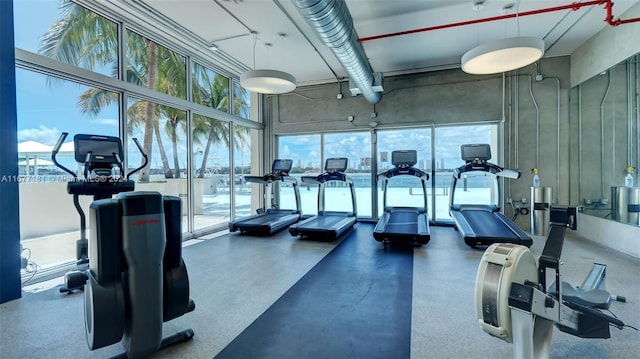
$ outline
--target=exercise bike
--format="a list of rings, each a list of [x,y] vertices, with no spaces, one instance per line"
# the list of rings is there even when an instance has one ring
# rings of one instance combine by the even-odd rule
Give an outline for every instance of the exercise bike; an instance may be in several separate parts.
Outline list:
[[[76,181],[68,183],[68,192],[74,195],[74,203],[81,217],[82,234],[78,246],[88,269],[76,271],[67,276],[67,288],[84,288],[84,318],[87,343],[90,350],[98,349],[121,341],[127,358],[144,358],[165,347],[191,339],[195,335],[192,329],[186,329],[164,338],[162,332],[163,323],[195,310],[195,305],[189,296],[189,284],[187,270],[181,255],[182,216],[180,197],[164,196],[157,192],[133,191],[133,182],[129,177],[147,164],[147,158],[138,141],[133,139],[144,158],[144,164],[121,179],[117,172],[122,170],[122,146],[119,138],[110,136],[76,135],[74,139],[76,161],[84,160],[84,179],[80,180],[69,170],[55,161],[55,157],[68,133],[63,133],[54,148],[52,157],[57,165],[75,177]],[[90,204],[91,236],[87,241],[84,215],[77,200],[79,195],[94,195],[94,201]],[[118,193],[117,198],[112,198],[114,193]]]
[[[552,206],[550,210],[551,227],[542,253],[537,262],[529,249],[521,245],[498,243],[492,245],[485,251],[478,269],[475,290],[475,307],[477,316],[481,329],[493,336],[513,344],[514,358],[533,359],[549,358],[554,324],[561,331],[582,338],[610,338],[610,326],[621,329],[627,326],[619,319],[602,311],[608,309],[613,301],[626,302],[624,297],[612,295],[604,289],[606,266],[595,262],[593,268],[579,288],[561,280],[560,269],[560,260],[566,228],[577,230],[577,214],[576,207]],[[555,273],[555,278],[550,282],[547,277],[548,272]]]

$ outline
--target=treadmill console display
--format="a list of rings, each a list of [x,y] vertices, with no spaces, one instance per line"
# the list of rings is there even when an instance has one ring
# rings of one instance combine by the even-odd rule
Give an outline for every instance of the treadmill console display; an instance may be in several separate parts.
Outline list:
[[[398,150],[396,151],[392,151],[391,160],[392,158],[392,164],[397,167],[409,167],[415,165],[417,162],[417,150]]]
[[[342,172],[346,171],[347,167],[347,163],[348,159],[346,158],[328,158],[325,163],[325,171],[328,172]]]
[[[272,172],[283,172],[288,173],[291,171],[292,165],[292,160],[290,159],[275,159],[272,165]]]
[[[489,144],[466,144],[461,146],[461,157],[465,162],[469,162],[473,161],[477,159],[481,161],[487,161],[491,159],[491,150]]]

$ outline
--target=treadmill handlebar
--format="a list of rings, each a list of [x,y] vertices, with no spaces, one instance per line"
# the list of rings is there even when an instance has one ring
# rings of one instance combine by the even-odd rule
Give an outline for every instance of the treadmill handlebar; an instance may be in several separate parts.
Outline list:
[[[277,181],[288,182],[293,182],[297,183],[297,179],[291,176],[286,172],[276,171],[278,172],[272,172],[267,174],[263,176],[244,176],[245,181],[248,182],[266,184],[272,183]]]
[[[378,181],[384,180],[395,176],[404,175],[414,176],[420,178],[424,178],[425,180],[429,180],[429,174],[419,169],[412,167],[395,167],[377,175]]]
[[[338,181],[350,183],[352,182],[350,178],[343,172],[326,172],[316,176],[303,176],[301,179],[303,183],[318,184],[325,183],[331,181]]]
[[[521,174],[520,171],[513,169],[509,169],[503,168],[502,171],[499,172],[495,175],[502,177],[513,179],[519,179]]]
[[[472,161],[474,162],[469,162],[462,166],[457,168],[453,172],[453,176],[460,179],[462,174],[467,172],[478,171],[489,172],[487,173],[495,174],[496,176],[509,178],[516,179],[520,177],[520,171],[515,169],[507,169],[486,161]]]

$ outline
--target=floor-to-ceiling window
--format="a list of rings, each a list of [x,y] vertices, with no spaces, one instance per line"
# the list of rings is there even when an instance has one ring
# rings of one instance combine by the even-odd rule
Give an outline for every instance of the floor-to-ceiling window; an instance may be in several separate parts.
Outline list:
[[[291,175],[299,180],[303,176],[315,176],[323,172],[326,159],[334,157],[346,157],[348,161],[346,173],[353,180],[356,191],[357,211],[359,217],[371,217],[371,132],[365,132],[334,133],[319,135],[282,136],[278,137],[278,157],[284,159],[293,159],[293,165]],[[325,210],[351,211],[351,198],[341,198],[345,195],[350,196],[350,192],[341,190],[347,187],[332,182],[327,192],[325,203]],[[317,185],[301,183],[300,189],[303,215],[317,214],[318,204],[318,198]],[[287,208],[296,208],[292,192],[279,191],[280,199]],[[331,191],[337,194],[333,197],[329,196]]]
[[[415,150],[417,154],[417,163],[413,166],[431,175],[432,152],[431,148],[432,128],[415,128],[414,129],[382,130],[377,132],[377,160],[378,174],[394,167],[392,163],[392,152],[399,150]],[[416,207],[424,207],[424,194],[419,178],[410,176],[399,176],[390,178],[387,188],[387,206]],[[378,185],[378,216],[382,214],[384,195],[381,185]],[[427,182],[427,203],[431,205],[431,182]],[[432,218],[433,215],[428,207],[428,212]]]
[[[119,136],[118,109],[118,97],[116,93],[102,89],[87,86],[21,69],[16,69],[16,80],[18,120],[18,140],[19,188],[21,228],[21,240],[24,250],[23,256],[30,260],[27,277],[36,271],[57,266],[63,263],[75,260],[80,218],[73,204],[72,196],[67,192],[66,183],[71,177],[59,168],[51,161],[51,152],[62,131],[70,133],[56,158],[61,164],[82,176],[82,170],[73,155],[73,136],[79,133],[99,133],[104,135]],[[98,93],[114,101],[99,107],[92,106],[91,95]],[[89,196],[83,196],[80,200],[84,212],[88,215]]]
[[[314,176],[322,173],[324,164],[321,155],[321,135],[297,135],[295,136],[282,136],[278,137],[278,149],[277,156],[281,159],[289,159],[293,160],[293,166],[290,175],[294,177],[300,182],[301,177],[304,175]],[[302,210],[303,215],[310,215],[317,214],[317,191],[315,186],[305,185],[301,183],[300,193]],[[295,208],[295,200],[292,192],[286,191],[280,191],[281,208]]]
[[[252,200],[258,196],[251,194],[255,191],[259,193],[259,189],[251,185],[244,180],[245,175],[250,175],[252,172],[258,175],[258,158],[253,156],[252,145],[252,140],[257,141],[258,131],[250,129],[246,127],[238,125],[234,127],[234,147],[233,151],[234,167],[234,194],[235,204],[233,209],[235,218],[248,216],[255,213],[259,204],[255,203],[252,206]]]
[[[52,146],[63,131],[69,131],[68,143],[77,132],[125,137],[127,172],[141,165],[142,157],[131,139],[136,136],[150,158],[148,166],[134,177],[137,189],[155,189],[164,194],[179,196],[183,202],[183,231],[202,233],[224,225],[232,216],[231,207],[234,195],[242,197],[247,193],[233,175],[235,170],[243,174],[256,164],[262,126],[250,108],[250,93],[241,87],[231,74],[215,66],[214,59],[184,52],[181,44],[147,36],[144,24],[116,20],[123,16],[97,6],[106,16],[72,2],[51,0],[38,2],[18,1],[14,4],[19,133],[21,170],[20,181],[28,185],[59,186],[59,191],[29,188],[30,194],[20,195],[21,221],[26,227],[21,233],[22,240],[31,241],[29,248],[25,245],[25,258],[30,251],[30,268],[68,266],[75,257],[75,241],[78,237],[79,218],[65,189],[67,178],[48,162]],[[61,162],[75,170],[72,144],[66,143],[59,155]],[[44,238],[41,248],[36,248],[34,238]],[[59,244],[61,237],[69,237],[68,244]],[[86,208],[91,198],[80,199]],[[51,212],[45,202],[58,209]],[[47,213],[42,214],[33,208],[39,208]],[[36,141],[43,146],[35,149]]]
[[[498,124],[486,124],[481,125],[465,125],[436,127],[434,135],[435,143],[435,208],[435,220],[451,221],[449,213],[449,199],[451,189],[453,170],[465,164],[461,157],[461,145],[482,143],[491,145],[492,158],[491,162],[500,163],[500,154],[498,150]],[[457,183],[454,197],[455,203],[478,204],[490,204],[494,195],[492,192],[493,184],[496,180],[495,176],[482,172],[468,172]]]
[[[335,157],[347,157],[348,163],[346,172],[349,178],[353,181],[356,192],[357,213],[358,217],[372,217],[371,194],[371,134],[369,130],[366,132],[332,133],[323,135],[324,159]],[[348,207],[342,207],[335,210],[342,211],[349,211],[350,198],[335,198],[331,201],[327,194],[327,202],[334,202],[334,204],[344,204]],[[341,191],[339,195],[342,196],[347,192]]]
[[[231,218],[231,192],[229,157],[229,123],[205,116],[194,114],[193,119],[193,144],[192,149],[195,173],[194,190],[194,200],[195,228],[200,229],[225,223]]]
[[[186,166],[187,159],[185,126],[186,122],[186,111],[133,97],[127,99],[127,115],[128,151],[127,155],[129,171],[143,164],[142,159],[137,146],[133,143],[132,138],[137,138],[148,158],[148,165],[136,175],[136,190],[142,190],[157,191],[165,195],[172,195],[182,198],[182,210],[183,216],[188,216]],[[187,228],[187,222],[183,219],[183,228]]]
[[[374,176],[371,171],[373,160],[377,166],[377,172],[381,173],[393,167],[392,160],[392,152],[396,150],[417,150],[417,162],[415,166],[428,174],[430,178],[427,184],[427,210],[432,220],[447,222],[451,220],[449,213],[449,203],[453,169],[464,164],[460,152],[460,145],[470,143],[490,143],[493,155],[492,162],[500,164],[498,141],[499,124],[493,123],[484,125],[465,125],[377,130],[375,134],[377,139],[375,159],[371,159],[371,132],[332,133],[309,135],[294,135],[278,136],[278,157],[283,158],[290,158],[294,160],[293,175],[299,177],[303,175],[316,175],[322,172],[319,166],[328,157],[347,157],[349,161],[347,173],[355,182],[359,218],[371,217],[376,218],[384,211],[384,194],[379,184],[377,188],[377,213],[373,213],[371,185]],[[389,181],[386,206],[394,206],[423,207],[425,195],[418,177],[396,176]],[[478,172],[467,174],[456,190],[456,203],[463,201],[470,203],[489,203],[495,200],[497,193],[493,192],[495,178]],[[317,192],[314,186],[302,185],[301,190],[303,214],[317,214]],[[293,201],[292,196],[281,193],[283,201]],[[341,198],[338,202],[344,202]]]

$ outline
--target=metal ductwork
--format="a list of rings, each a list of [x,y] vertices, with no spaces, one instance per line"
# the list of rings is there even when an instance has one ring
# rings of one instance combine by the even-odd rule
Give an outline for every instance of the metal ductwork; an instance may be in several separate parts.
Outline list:
[[[347,72],[350,78],[350,87],[353,95],[362,94],[369,103],[376,104],[381,100],[382,82],[381,74],[374,74],[362,46],[358,41],[358,37],[353,25],[353,20],[344,0],[292,0],[299,12],[315,30],[326,45],[331,49]]]

